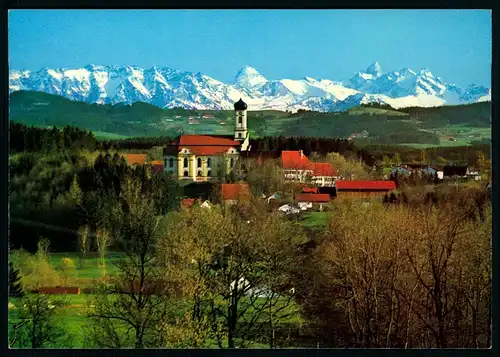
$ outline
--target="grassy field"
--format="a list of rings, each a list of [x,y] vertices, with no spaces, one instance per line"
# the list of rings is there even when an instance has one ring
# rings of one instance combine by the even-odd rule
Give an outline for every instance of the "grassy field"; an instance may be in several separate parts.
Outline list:
[[[304,227],[311,228],[325,228],[328,222],[328,213],[326,212],[308,212],[304,214],[304,217],[301,223]]]
[[[53,253],[49,255],[49,261],[51,265],[57,272],[62,273],[61,266],[61,258],[70,258],[76,263],[76,269],[68,272],[68,276],[70,277],[82,279],[98,279],[102,277],[103,273],[103,267],[100,266],[100,258],[95,254],[90,254],[84,261],[82,266],[80,266],[80,255],[75,252],[70,252],[66,253]],[[105,263],[106,274],[111,275],[116,274],[118,270],[113,263],[120,259],[120,253],[111,252],[106,256]]]
[[[125,139],[129,137],[129,136],[112,133],[108,132],[98,131],[93,131],[93,133],[96,139],[99,140],[114,140]]]
[[[89,319],[86,315],[94,294],[86,294],[82,292],[81,294],[67,295],[59,295],[65,301],[65,307],[57,311],[56,319],[57,325],[63,327],[66,333],[63,340],[59,341],[54,347],[64,347],[81,348],[90,347],[85,345],[85,326],[89,323]],[[68,252],[64,253],[49,253],[49,263],[61,277],[66,275],[69,284],[61,284],[67,286],[74,286],[85,287],[95,287],[97,280],[103,276],[103,269],[100,265],[100,259],[94,254],[90,255],[84,262],[83,266],[80,265],[79,254],[74,252]],[[120,259],[120,253],[112,252],[106,256],[106,272],[108,276],[117,274],[118,270],[113,263]],[[20,302],[17,298],[8,300],[14,307],[9,304],[8,317],[10,326],[18,321],[18,312]],[[184,316],[188,304],[188,300],[183,299],[172,305],[174,315],[178,317]],[[61,258],[70,258],[75,262],[76,268],[65,273],[61,268]],[[302,323],[298,314],[293,314],[283,320],[284,323],[295,326]],[[297,305],[293,304],[286,311],[298,311]],[[251,314],[251,309],[247,309],[246,314]],[[254,348],[267,346],[255,345]],[[244,305],[246,298],[242,302]],[[258,299],[264,301],[264,299],[260,298]],[[217,347],[215,344],[211,347]]]
[[[407,116],[410,114],[400,112],[395,110],[391,110],[378,108],[359,107],[355,108],[354,108],[347,111],[350,115],[361,115],[365,114],[372,115],[379,115],[398,116]]]

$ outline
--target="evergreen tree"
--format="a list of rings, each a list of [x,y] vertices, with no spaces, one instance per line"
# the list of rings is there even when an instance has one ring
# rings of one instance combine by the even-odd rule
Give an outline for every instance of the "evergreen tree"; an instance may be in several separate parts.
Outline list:
[[[22,298],[24,294],[22,290],[21,284],[20,281],[19,270],[15,270],[12,263],[9,263],[9,297],[14,298]]]
[[[71,198],[74,203],[80,205],[82,202],[82,191],[79,185],[77,180],[77,176],[75,175],[73,179],[72,183],[70,187],[69,194]]]

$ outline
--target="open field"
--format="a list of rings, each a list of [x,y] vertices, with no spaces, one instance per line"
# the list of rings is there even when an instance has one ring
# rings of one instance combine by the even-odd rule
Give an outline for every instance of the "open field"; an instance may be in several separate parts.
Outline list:
[[[97,140],[110,140],[125,139],[129,137],[129,136],[122,135],[108,132],[97,131],[93,131],[94,135],[95,136]]]
[[[306,212],[302,221],[301,222],[302,226],[309,228],[325,228],[328,222],[328,213],[326,212]]]
[[[95,295],[82,292],[78,294],[70,294],[58,295],[64,302],[65,306],[57,311],[55,317],[56,325],[64,329],[65,335],[52,346],[55,348],[83,348],[90,347],[85,340],[85,331],[91,320],[87,317],[88,309],[92,309],[92,305]],[[75,252],[66,252],[62,253],[49,253],[49,263],[59,275],[64,276],[61,267],[61,258],[69,258],[75,261],[76,266],[75,270],[68,272],[68,280],[72,282],[76,281],[85,284],[76,284],[80,287],[95,287],[98,279],[102,277],[103,270],[100,266],[100,260],[93,252],[84,262],[83,268],[79,263],[79,254]],[[182,318],[190,307],[189,300],[183,299],[175,299],[171,305],[173,318]],[[8,317],[10,330],[13,324],[20,322],[18,316],[21,300],[10,298],[9,302]],[[285,309],[292,314],[283,319],[283,323],[291,328],[295,328],[301,324],[297,305],[293,304]],[[106,256],[106,271],[108,276],[117,274],[118,270],[113,263],[120,259],[120,253],[112,252]],[[247,319],[251,318],[253,309],[249,308],[245,312]],[[269,346],[255,343],[251,348],[264,348]],[[257,298],[257,306],[266,300],[262,298]],[[246,304],[247,298],[243,298],[241,304]],[[217,348],[217,344],[213,341],[212,348]],[[277,299],[277,308],[280,304]]]

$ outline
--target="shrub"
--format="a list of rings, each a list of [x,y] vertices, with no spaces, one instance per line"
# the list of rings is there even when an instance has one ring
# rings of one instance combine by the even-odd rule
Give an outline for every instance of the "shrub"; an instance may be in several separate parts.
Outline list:
[[[75,267],[75,262],[71,259],[67,257],[63,257],[65,258],[61,258],[60,268],[63,273],[64,277],[65,285],[67,284],[67,279],[69,275],[73,272],[74,272],[76,265]]]
[[[26,252],[21,252],[16,254],[17,256],[14,265],[18,264],[18,268],[20,273],[23,290],[34,290],[43,286],[56,286],[60,284],[60,279],[58,274],[46,260],[37,255],[33,255]]]

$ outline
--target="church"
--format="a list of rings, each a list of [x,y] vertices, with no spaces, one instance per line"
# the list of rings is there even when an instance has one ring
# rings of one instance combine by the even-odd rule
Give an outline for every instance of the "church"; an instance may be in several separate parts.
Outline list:
[[[235,129],[234,136],[204,135],[182,135],[164,149],[164,165],[166,173],[177,175],[180,180],[190,180],[199,182],[217,180],[230,173],[239,157],[239,152],[249,150],[249,134],[247,128],[247,104],[241,99],[234,104],[235,118]]]

